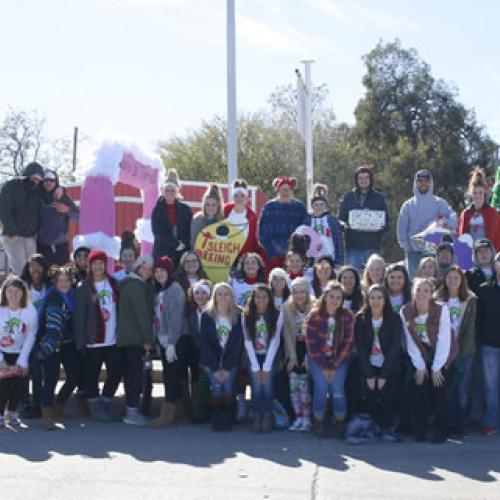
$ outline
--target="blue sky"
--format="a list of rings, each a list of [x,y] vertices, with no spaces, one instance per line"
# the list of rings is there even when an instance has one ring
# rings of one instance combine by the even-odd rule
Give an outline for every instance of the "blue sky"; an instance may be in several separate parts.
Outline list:
[[[0,17],[0,45],[2,49],[2,74],[0,80],[0,115],[5,111],[7,103],[23,109],[37,109],[46,114],[49,134],[54,137],[70,135],[74,125],[78,125],[83,133],[98,138],[113,135],[150,142],[175,134],[180,135],[216,114],[225,114],[225,0],[4,0]],[[392,40],[398,36],[406,47],[415,47],[432,68],[433,75],[457,86],[463,103],[476,110],[479,119],[496,140],[500,142],[500,64],[498,34],[500,3],[493,0],[468,1],[434,0],[236,0],[237,15],[238,107],[248,112],[265,107],[268,96],[278,84],[294,83],[294,69],[302,58],[314,58],[313,79],[315,83],[327,83],[330,89],[330,99],[338,119],[352,123],[354,109],[363,92],[361,79],[364,69],[361,56],[374,47],[379,39]]]

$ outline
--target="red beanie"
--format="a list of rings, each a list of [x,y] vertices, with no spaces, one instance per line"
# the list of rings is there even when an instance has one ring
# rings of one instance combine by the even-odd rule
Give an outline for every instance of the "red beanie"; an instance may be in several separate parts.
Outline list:
[[[107,259],[108,259],[107,255],[103,250],[95,249],[93,250],[92,250],[89,256],[89,263],[90,265],[93,261],[100,260],[104,262],[104,264],[107,264]]]
[[[296,180],[297,179],[286,176],[282,176],[274,180],[274,186],[276,191],[278,191],[282,186],[287,185],[291,188],[289,189],[295,190],[296,186]]]
[[[173,271],[174,266],[172,260],[167,256],[164,256],[157,258],[154,264],[154,268],[161,268],[166,270],[169,275],[171,275]]]

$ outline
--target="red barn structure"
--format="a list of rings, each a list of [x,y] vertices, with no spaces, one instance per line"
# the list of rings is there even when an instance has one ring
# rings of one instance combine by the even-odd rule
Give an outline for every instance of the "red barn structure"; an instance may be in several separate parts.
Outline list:
[[[136,227],[136,220],[142,217],[142,199],[140,190],[134,187],[119,182],[114,186],[115,204],[115,235],[120,236],[124,230],[129,230],[134,231]],[[210,183],[198,181],[183,181],[181,183],[181,193],[183,197],[183,201],[189,205],[194,213],[201,209],[201,204],[202,197]],[[267,201],[266,197],[259,187],[253,186],[249,186],[249,200],[251,208],[259,215],[263,206]],[[66,188],[68,194],[78,206],[80,202],[81,183],[68,185]],[[74,236],[79,233],[78,224],[70,223],[68,234],[68,238],[71,247]],[[228,190],[227,185],[220,185],[226,202],[228,198]]]

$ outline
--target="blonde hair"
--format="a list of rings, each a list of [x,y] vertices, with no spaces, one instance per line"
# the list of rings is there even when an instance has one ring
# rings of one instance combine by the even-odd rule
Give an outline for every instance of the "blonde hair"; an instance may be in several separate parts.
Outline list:
[[[236,324],[238,317],[238,308],[236,304],[233,291],[231,287],[228,283],[220,282],[215,285],[213,289],[211,298],[207,305],[206,312],[215,320],[219,314],[218,305],[216,299],[217,293],[220,289],[225,288],[228,290],[230,296],[229,313],[229,317],[232,324]]]
[[[372,254],[367,261],[363,272],[362,283],[362,287],[367,290],[374,284],[371,279],[369,275],[369,270],[372,265],[379,263],[383,266],[383,274],[381,283],[383,286],[385,276],[386,264],[385,260],[378,254]]]
[[[486,175],[484,169],[478,166],[477,166],[471,171],[468,187],[467,194],[472,197],[472,192],[474,188],[478,187],[482,187],[486,192],[488,190],[488,186],[486,180]]]
[[[434,257],[430,256],[428,256],[421,259],[416,274],[416,278],[425,278],[425,276],[423,276],[423,268],[426,264],[430,262],[434,267],[435,274],[433,278],[437,278],[439,273],[439,269],[437,261]]]
[[[434,284],[432,280],[433,279],[427,278],[417,277],[419,278],[415,278],[412,288],[412,298],[413,302],[415,299],[415,295],[416,291],[419,286],[424,284],[429,286],[431,293],[431,298],[432,300],[432,295],[434,291]]]

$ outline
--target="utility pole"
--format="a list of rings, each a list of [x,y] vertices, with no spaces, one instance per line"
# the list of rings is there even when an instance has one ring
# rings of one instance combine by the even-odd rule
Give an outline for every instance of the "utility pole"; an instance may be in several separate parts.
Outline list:
[[[235,21],[235,0],[227,0],[227,148],[228,170],[228,188],[238,176],[237,149],[237,117],[236,94],[236,44]]]
[[[313,147],[312,124],[312,91],[311,64],[315,61],[311,60],[303,60],[305,75],[305,89],[304,124],[305,157],[306,161],[306,181],[307,203],[307,207],[310,207],[312,197],[313,183]]]

